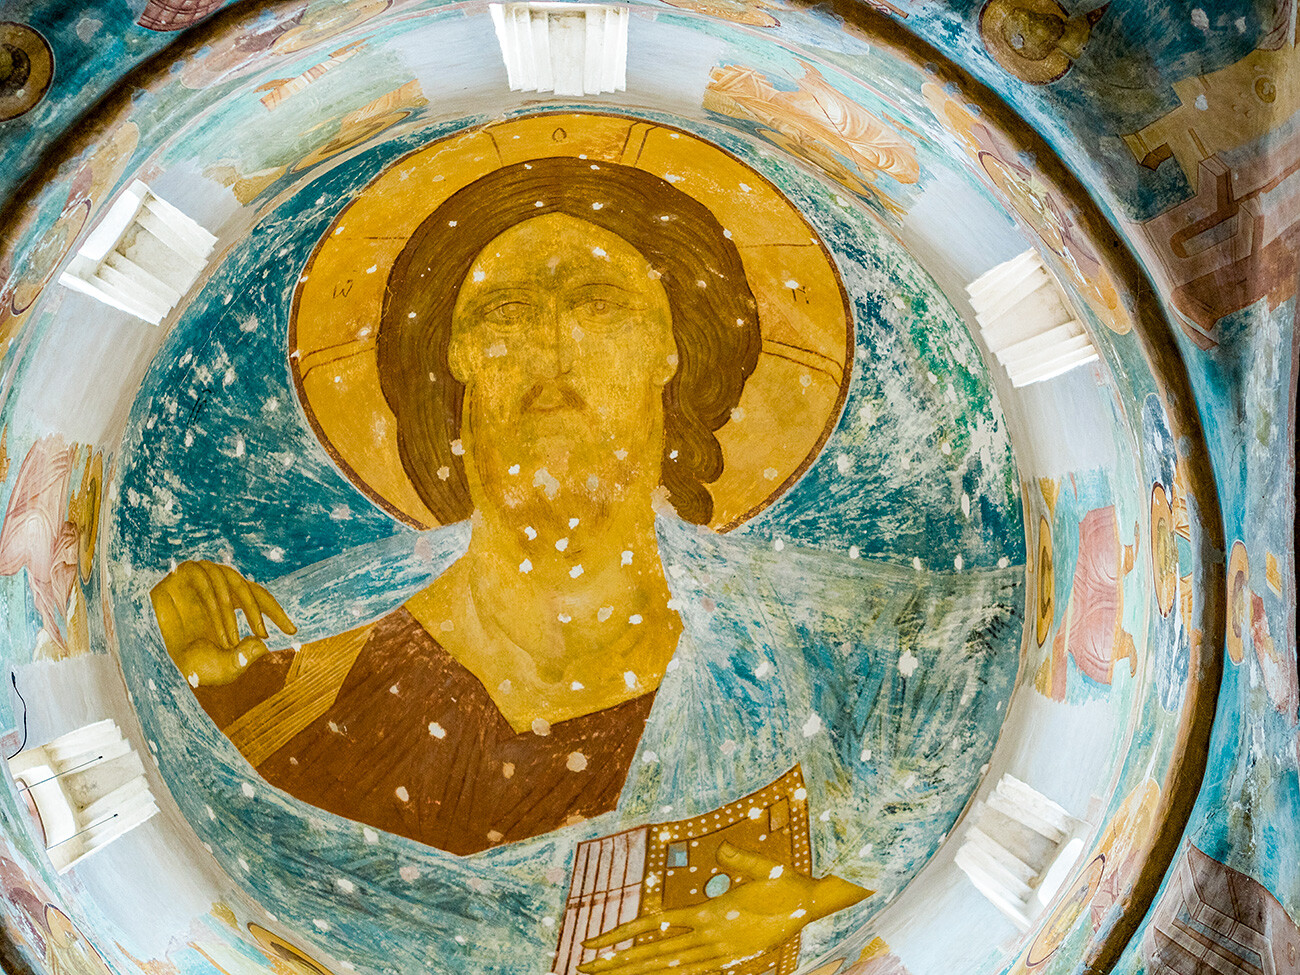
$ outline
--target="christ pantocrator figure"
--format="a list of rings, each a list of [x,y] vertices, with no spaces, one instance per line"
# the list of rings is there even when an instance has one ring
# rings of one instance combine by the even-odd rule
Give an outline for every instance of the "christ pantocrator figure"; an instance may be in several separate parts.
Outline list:
[[[295,628],[270,593],[227,566],[185,562],[153,589],[154,607],[167,650],[209,713],[269,781],[299,798],[341,815],[463,855],[534,836],[614,809],[651,707],[682,630],[663,572],[654,528],[657,509],[705,525],[713,508],[706,485],[722,474],[722,451],[714,434],[728,419],[760,354],[758,312],[738,252],[708,209],[653,175],[620,165],[551,157],[498,170],[454,194],[424,221],[394,264],[386,292],[377,353],[384,396],[397,419],[401,461],[426,506],[444,523],[471,521],[469,550],[428,587],[377,622],[294,652],[267,652],[264,615],[289,634]],[[669,918],[640,919],[590,943],[606,948],[667,922],[682,933],[594,961],[584,971],[637,975],[676,961],[680,973],[705,972],[787,940],[808,922],[861,900],[869,892],[836,877],[814,879],[725,844],[718,861],[738,882],[727,893]],[[289,691],[317,659],[344,674],[323,709],[292,711]],[[241,741],[267,740],[261,714],[275,714],[274,746],[246,750]]]

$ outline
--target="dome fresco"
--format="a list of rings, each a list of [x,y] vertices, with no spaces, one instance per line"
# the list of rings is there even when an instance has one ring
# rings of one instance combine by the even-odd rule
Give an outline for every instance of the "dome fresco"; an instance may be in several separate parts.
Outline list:
[[[625,88],[582,96],[510,89],[501,16],[486,4],[342,0],[68,9],[31,0],[4,15],[6,105],[0,283],[0,577],[11,693],[0,701],[10,779],[0,794],[0,957],[18,972],[676,972],[833,975],[1205,971],[1207,944],[1230,970],[1300,971],[1293,550],[1294,262],[1289,232],[1295,9],[1149,7],[1138,2],[1067,11],[1053,3],[788,5],[764,0],[630,5]],[[59,275],[134,179],[216,237],[211,258],[159,327],[68,288]],[[1029,251],[1100,358],[1047,381],[1014,386],[977,320],[976,278]],[[47,797],[85,806],[108,774],[61,770],[69,733],[108,717],[136,753],[156,814],[62,871],[70,851],[127,813],[65,828]],[[974,870],[972,845],[1002,851],[1003,873]],[[47,90],[22,89],[33,50]]]

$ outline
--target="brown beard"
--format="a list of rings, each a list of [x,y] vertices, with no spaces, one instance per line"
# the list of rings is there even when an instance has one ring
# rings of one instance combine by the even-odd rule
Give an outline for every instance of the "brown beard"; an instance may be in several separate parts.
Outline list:
[[[569,534],[569,519],[576,518],[589,530],[607,523],[616,507],[636,502],[637,486],[649,483],[651,488],[659,483],[659,447],[632,449],[620,460],[609,437],[601,437],[599,422],[594,419],[579,395],[564,383],[548,395],[573,406],[565,409],[561,432],[541,435],[529,440],[517,436],[511,439],[511,452],[507,455],[498,448],[505,442],[498,437],[473,435],[474,451],[466,459],[473,467],[484,497],[474,499],[476,508],[491,507],[498,518],[521,530],[528,525],[546,537],[560,538]],[[540,383],[524,395],[525,409],[543,393]],[[468,423],[476,426],[471,408]],[[518,474],[511,474],[509,469],[518,465]]]

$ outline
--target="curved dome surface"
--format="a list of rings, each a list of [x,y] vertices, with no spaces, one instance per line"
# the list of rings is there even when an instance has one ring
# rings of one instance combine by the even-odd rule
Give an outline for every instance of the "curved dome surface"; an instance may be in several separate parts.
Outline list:
[[[4,517],[0,533],[13,693],[0,900],[9,960],[34,971],[817,973],[1291,970],[1300,951],[1290,428],[1295,273],[1285,222],[1293,86],[1283,11],[1276,22],[1197,10],[1167,38],[1132,46],[1153,65],[1147,91],[1087,112],[1126,72],[1117,33],[1142,13],[1115,5],[1072,15],[1053,5],[987,3],[981,10],[702,2],[621,7],[362,1],[232,5],[221,11],[154,1],[114,28],[116,13],[44,11],[4,26],[11,87],[53,49],[54,87],[6,102],[14,163],[2,266]],[[166,278],[213,238],[157,326],[108,306],[70,278],[130,193],[152,192],[109,269]],[[1091,350],[1037,376],[1006,354],[1004,331]],[[515,45],[548,43],[558,71],[544,91],[521,90]],[[590,82],[626,29],[626,78]],[[1186,80],[1178,59],[1199,48],[1218,68]],[[604,93],[563,95],[562,68]],[[1210,124],[1161,102],[1165,84]],[[126,47],[85,48],[119,27]]]

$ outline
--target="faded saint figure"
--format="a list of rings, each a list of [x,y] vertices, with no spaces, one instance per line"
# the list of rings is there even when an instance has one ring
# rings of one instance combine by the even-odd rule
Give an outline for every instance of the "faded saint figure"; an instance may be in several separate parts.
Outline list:
[[[288,634],[296,629],[271,594],[230,567],[186,562],[158,583],[151,596],[167,650],[209,714],[269,782],[319,808],[462,855],[533,837],[613,810],[682,628],[661,565],[655,527],[656,511],[707,525],[724,457],[714,433],[729,419],[760,353],[758,311],[735,246],[708,208],[651,174],[619,165],[551,157],[500,169],[455,193],[426,219],[399,256],[389,276],[378,343],[379,372],[385,398],[396,418],[402,464],[424,502],[443,524],[470,520],[469,550],[431,585],[378,621],[293,651],[267,652],[264,615]],[[703,972],[788,939],[806,923],[861,900],[868,891],[833,876],[817,880],[725,843],[718,858],[742,884],[673,920],[685,933],[584,965],[583,971],[635,972],[676,960],[682,971]],[[625,924],[590,946],[611,947],[635,935]]]

